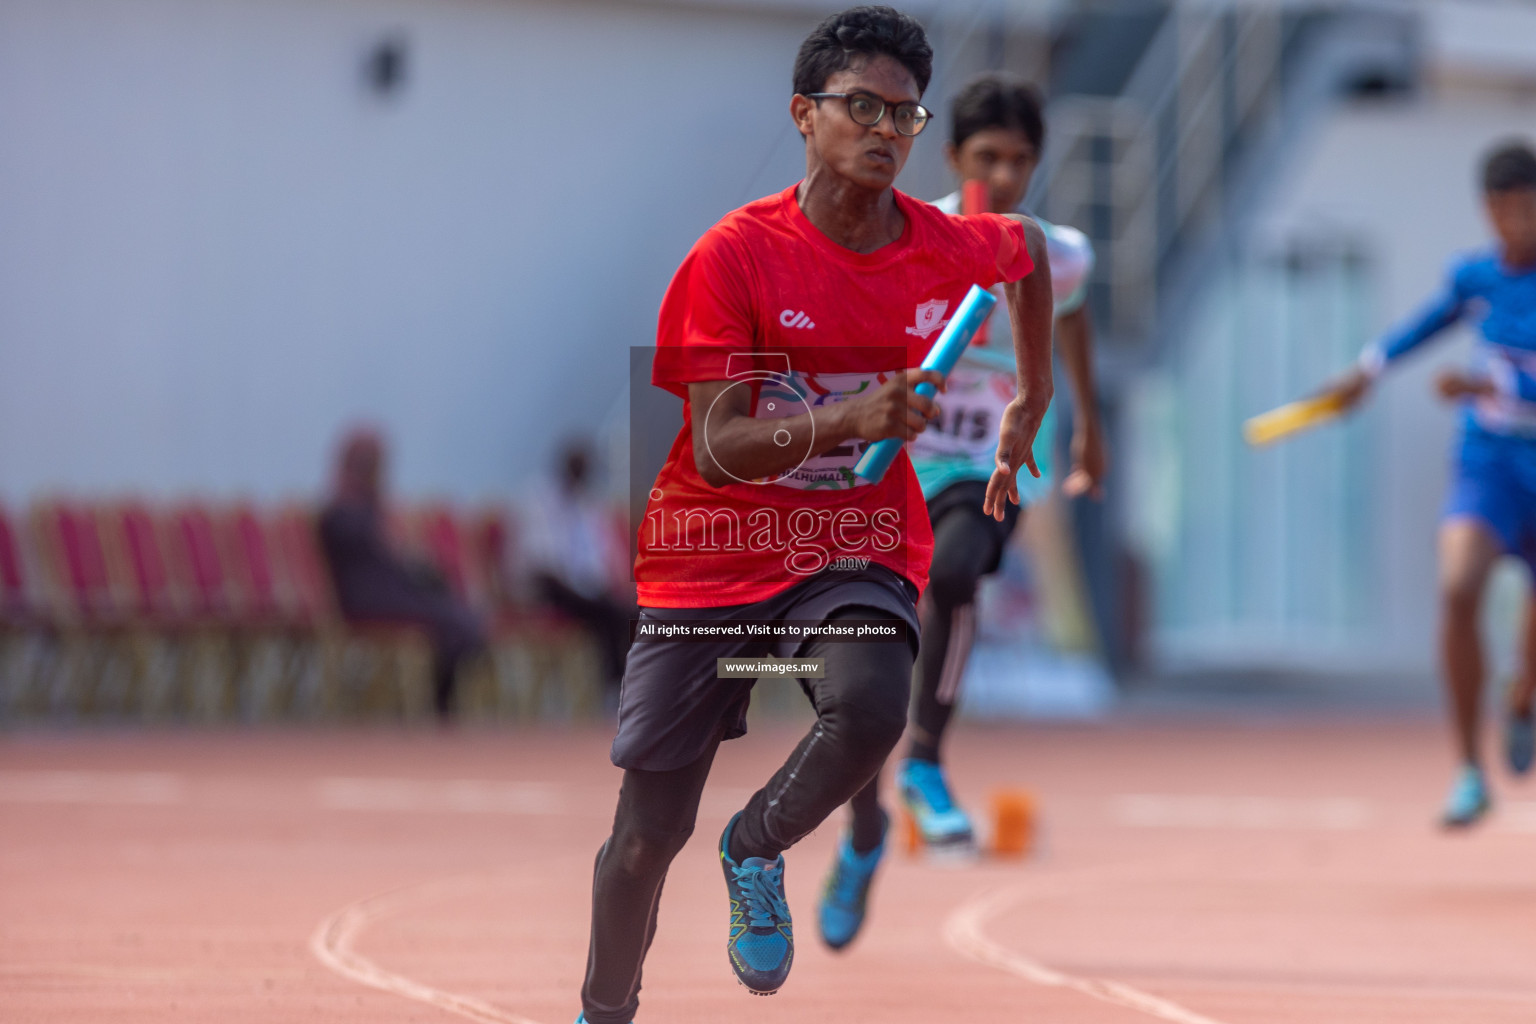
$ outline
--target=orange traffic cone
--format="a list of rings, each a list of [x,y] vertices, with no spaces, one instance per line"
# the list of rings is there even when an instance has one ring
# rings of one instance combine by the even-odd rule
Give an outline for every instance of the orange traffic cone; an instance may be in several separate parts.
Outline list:
[[[914,818],[905,808],[901,807],[897,811],[901,846],[907,855],[916,856],[922,853],[923,847],[923,840]]]
[[[1036,806],[1033,794],[1028,789],[1015,788],[995,791],[991,800],[992,822],[993,826],[991,854],[1001,857],[1025,857],[1030,851],[1034,842]]]

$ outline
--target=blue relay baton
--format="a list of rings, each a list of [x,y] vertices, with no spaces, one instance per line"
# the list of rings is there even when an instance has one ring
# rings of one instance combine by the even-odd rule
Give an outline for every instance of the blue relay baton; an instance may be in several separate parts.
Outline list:
[[[921,364],[921,369],[934,370],[947,377],[975,334],[986,321],[997,301],[991,293],[974,284]],[[854,467],[854,474],[868,482],[880,482],[904,442],[897,438],[888,438],[869,446]],[[915,389],[917,394],[931,398],[937,393],[934,384],[923,382]]]

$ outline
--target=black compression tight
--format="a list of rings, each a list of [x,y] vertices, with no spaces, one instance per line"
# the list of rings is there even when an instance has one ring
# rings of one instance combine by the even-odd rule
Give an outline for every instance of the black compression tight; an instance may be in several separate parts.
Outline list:
[[[825,659],[825,678],[802,681],[817,713],[817,721],[766,785],[751,797],[731,835],[734,859],[752,856],[773,858],[816,828],[837,808],[866,786],[899,740],[905,723],[914,656],[905,640],[888,643],[815,642],[802,650],[801,657]],[[669,865],[692,833],[703,788],[720,741],[719,735],[695,763],[669,772],[625,770],[612,833],[598,853],[594,872],[592,926],[588,965],[581,998],[589,1024],[628,1024],[637,1009],[643,960],[655,933],[660,896]],[[889,618],[882,610],[854,607],[840,610],[831,620]]]
[[[999,541],[995,528],[978,508],[961,507],[949,510],[935,526],[935,544],[928,591],[920,610],[922,644],[915,673],[912,718],[907,757],[937,763],[940,759],[940,746],[958,696],[959,686],[974,638],[976,593],[979,580],[999,559]]]
[[[920,607],[921,647],[915,671],[907,758],[939,763],[940,745],[950,719],[974,635],[975,596],[979,580],[998,561],[1000,541],[996,526],[986,521],[979,507],[953,507],[934,524],[935,544],[928,591]],[[867,852],[879,844],[886,824],[878,798],[879,774],[850,801],[852,844],[856,851]]]

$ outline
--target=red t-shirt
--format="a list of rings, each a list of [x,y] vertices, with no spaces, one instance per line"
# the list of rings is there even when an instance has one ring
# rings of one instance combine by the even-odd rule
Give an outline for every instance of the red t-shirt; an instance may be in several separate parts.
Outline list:
[[[655,607],[713,607],[761,601],[824,569],[860,569],[871,562],[886,566],[925,589],[933,542],[924,500],[904,450],[877,485],[855,478],[851,470],[867,443],[843,444],[772,480],[734,481],[716,489],[703,481],[695,462],[688,383],[737,379],[749,392],[754,417],[786,418],[878,387],[891,373],[919,364],[970,287],[1017,280],[1033,270],[1020,223],[994,214],[958,218],[895,191],[906,225],[898,241],[863,255],[834,243],[808,220],[796,202],[796,186],[729,213],[696,243],[674,276],[661,306],[653,382],[685,398],[684,423],[654,486],[640,530],[636,575],[640,605]],[[783,431],[784,445],[808,450],[810,439]]]

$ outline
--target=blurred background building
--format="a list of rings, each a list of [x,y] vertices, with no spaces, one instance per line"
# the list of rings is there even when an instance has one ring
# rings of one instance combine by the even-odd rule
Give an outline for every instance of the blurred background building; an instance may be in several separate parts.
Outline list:
[[[527,495],[562,438],[594,435],[609,452],[610,485],[624,485],[631,346],[650,344],[665,283],[693,240],[725,211],[797,180],[804,160],[787,112],[791,60],[802,37],[833,5],[792,0],[574,0],[8,0],[0,5],[0,500],[15,508],[56,493],[272,500],[319,495],[333,442],[350,422],[378,423],[395,445],[394,488],[402,494],[467,502]],[[941,117],[915,150],[900,187],[928,198],[951,189],[940,151],[949,97],[972,72],[1005,66],[1039,81],[1049,97],[1047,150],[1030,201],[1046,217],[1087,230],[1100,252],[1092,294],[1116,467],[1109,503],[1072,513],[1100,647],[1119,674],[1199,668],[1323,668],[1427,677],[1433,661],[1434,534],[1454,416],[1430,397],[1430,369],[1457,357],[1455,343],[1414,361],[1357,420],[1263,452],[1242,446],[1241,420],[1313,388],[1435,287],[1447,256],[1486,237],[1474,179],[1479,153],[1497,137],[1536,134],[1536,7],[1516,0],[1069,2],[1065,0],[927,0],[905,6],[929,25],[938,69],[926,101]],[[1506,620],[1519,588],[1509,581],[1494,614]]]

